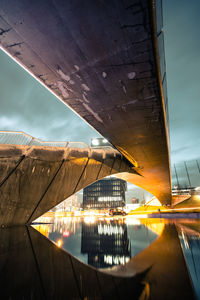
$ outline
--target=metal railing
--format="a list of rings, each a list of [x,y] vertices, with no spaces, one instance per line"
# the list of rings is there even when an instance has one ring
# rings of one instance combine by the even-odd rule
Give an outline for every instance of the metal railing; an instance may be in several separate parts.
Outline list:
[[[0,144],[25,145],[24,146],[28,145],[31,146],[37,146],[58,147],[74,148],[89,149],[114,150],[113,147],[109,146],[101,147],[90,147],[87,143],[83,142],[76,142],[70,141],[72,142],[60,141],[43,141],[23,132],[17,131],[0,131]],[[116,149],[115,152],[119,152]]]
[[[200,159],[196,159],[196,160],[185,161],[174,164],[171,166],[172,174],[172,188],[175,190],[186,190],[184,189],[192,190],[196,187],[200,187]]]
[[[43,141],[39,139],[35,138],[30,135],[23,132],[13,131],[0,131],[0,144],[5,144],[22,145],[27,146],[25,145],[35,146],[39,146],[58,147],[79,148],[90,148],[86,143],[82,142],[71,142],[59,141],[61,142],[55,141]]]

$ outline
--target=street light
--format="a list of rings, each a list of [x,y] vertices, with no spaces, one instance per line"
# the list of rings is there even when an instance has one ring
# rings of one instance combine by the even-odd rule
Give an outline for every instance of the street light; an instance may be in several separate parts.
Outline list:
[[[96,147],[112,147],[112,146],[106,138],[92,138],[91,141],[91,146]]]
[[[99,145],[99,140],[97,139],[92,139],[92,145],[97,146]]]

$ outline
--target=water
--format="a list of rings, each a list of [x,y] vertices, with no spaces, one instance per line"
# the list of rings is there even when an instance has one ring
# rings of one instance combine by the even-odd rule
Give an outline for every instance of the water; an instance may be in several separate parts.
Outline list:
[[[144,225],[146,222],[141,220],[128,218],[95,218],[90,216],[83,218],[72,217],[50,219],[48,218],[44,220],[50,222],[54,221],[54,223],[46,225],[38,225],[33,227],[45,234],[48,238],[83,262],[97,268],[109,268],[118,265],[127,263],[130,259],[150,245],[158,236],[164,225],[164,221],[160,221],[153,225],[149,223],[149,227]]]
[[[193,284],[197,298],[200,299],[200,222],[195,220],[188,220],[184,222],[183,223],[179,222],[179,229],[178,227],[180,241],[182,246],[185,257],[189,271]]]
[[[46,236],[55,243],[70,253],[84,263],[100,269],[109,268],[120,265],[124,265],[130,261],[134,257],[152,244],[162,233],[166,223],[175,224],[181,246],[188,271],[197,299],[200,299],[200,221],[192,219],[188,220],[179,220],[151,219],[138,219],[129,217],[123,218],[97,218],[89,216],[84,218],[70,217],[62,218],[56,217],[43,219],[43,221],[53,222],[53,224],[33,226],[42,233],[45,232]]]
[[[1,299],[80,299],[84,300],[123,299],[137,299],[141,300],[148,299],[200,299],[199,281],[200,277],[200,221],[193,219],[168,220],[164,219],[136,219],[131,217],[121,218],[98,218],[87,216],[83,218],[77,217],[59,217],[53,215],[39,220],[50,224],[39,224],[32,226],[22,226],[4,229],[0,229],[0,283]]]

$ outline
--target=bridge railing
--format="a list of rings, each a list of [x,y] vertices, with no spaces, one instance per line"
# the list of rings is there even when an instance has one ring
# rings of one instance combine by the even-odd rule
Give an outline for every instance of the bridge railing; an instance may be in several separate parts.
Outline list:
[[[76,142],[70,141],[72,142],[60,141],[61,142],[55,141],[43,141],[23,132],[13,131],[0,131],[0,144],[5,144],[22,145],[27,146],[25,145],[36,146],[59,147],[76,148],[82,148],[89,149],[93,148],[98,149],[112,149],[113,151],[113,148],[109,146],[101,147],[90,147],[87,143],[83,142]]]
[[[89,145],[83,142],[68,142],[68,143],[67,147],[70,148],[90,148]]]
[[[67,147],[71,148],[73,147],[86,148],[90,147],[85,143],[79,142],[53,141],[43,141],[32,136],[23,132],[13,131],[0,131],[0,144],[5,144],[22,145],[39,146],[58,147]]]
[[[171,166],[172,174],[172,188],[175,190],[181,190],[186,189],[190,190],[194,188],[195,187],[199,187],[200,185],[200,159],[195,159],[197,160],[184,161],[176,163]]]
[[[32,146],[61,147],[71,148],[92,149],[102,149],[107,150],[105,149],[110,149],[114,150],[113,148],[109,146],[101,147],[90,147],[87,143],[83,142],[76,142],[70,141],[72,142],[60,141],[61,142],[55,141],[43,141],[23,132],[13,131],[0,131],[0,144],[5,144],[22,145],[26,146],[27,145]]]
[[[25,145],[29,145],[33,137],[29,135],[22,132],[10,131],[0,131],[0,144],[8,144]]]

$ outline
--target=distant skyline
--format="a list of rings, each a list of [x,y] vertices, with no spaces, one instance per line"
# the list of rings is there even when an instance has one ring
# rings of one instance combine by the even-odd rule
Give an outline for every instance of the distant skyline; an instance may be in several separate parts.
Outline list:
[[[191,1],[183,0],[164,0],[163,5],[166,61],[169,109],[169,119],[171,150],[171,158],[172,164],[186,160],[187,161],[199,158],[200,135],[199,130],[200,98],[199,100],[200,91],[199,78],[200,60],[199,56],[200,50],[200,41],[199,36],[200,20],[199,16],[200,6],[200,1],[196,0]],[[83,141],[90,144],[90,139],[98,136],[98,133],[60,101],[14,61],[2,51],[0,49],[0,88],[1,92],[0,127],[1,130],[12,130],[23,131],[35,137],[43,140],[66,141]]]

